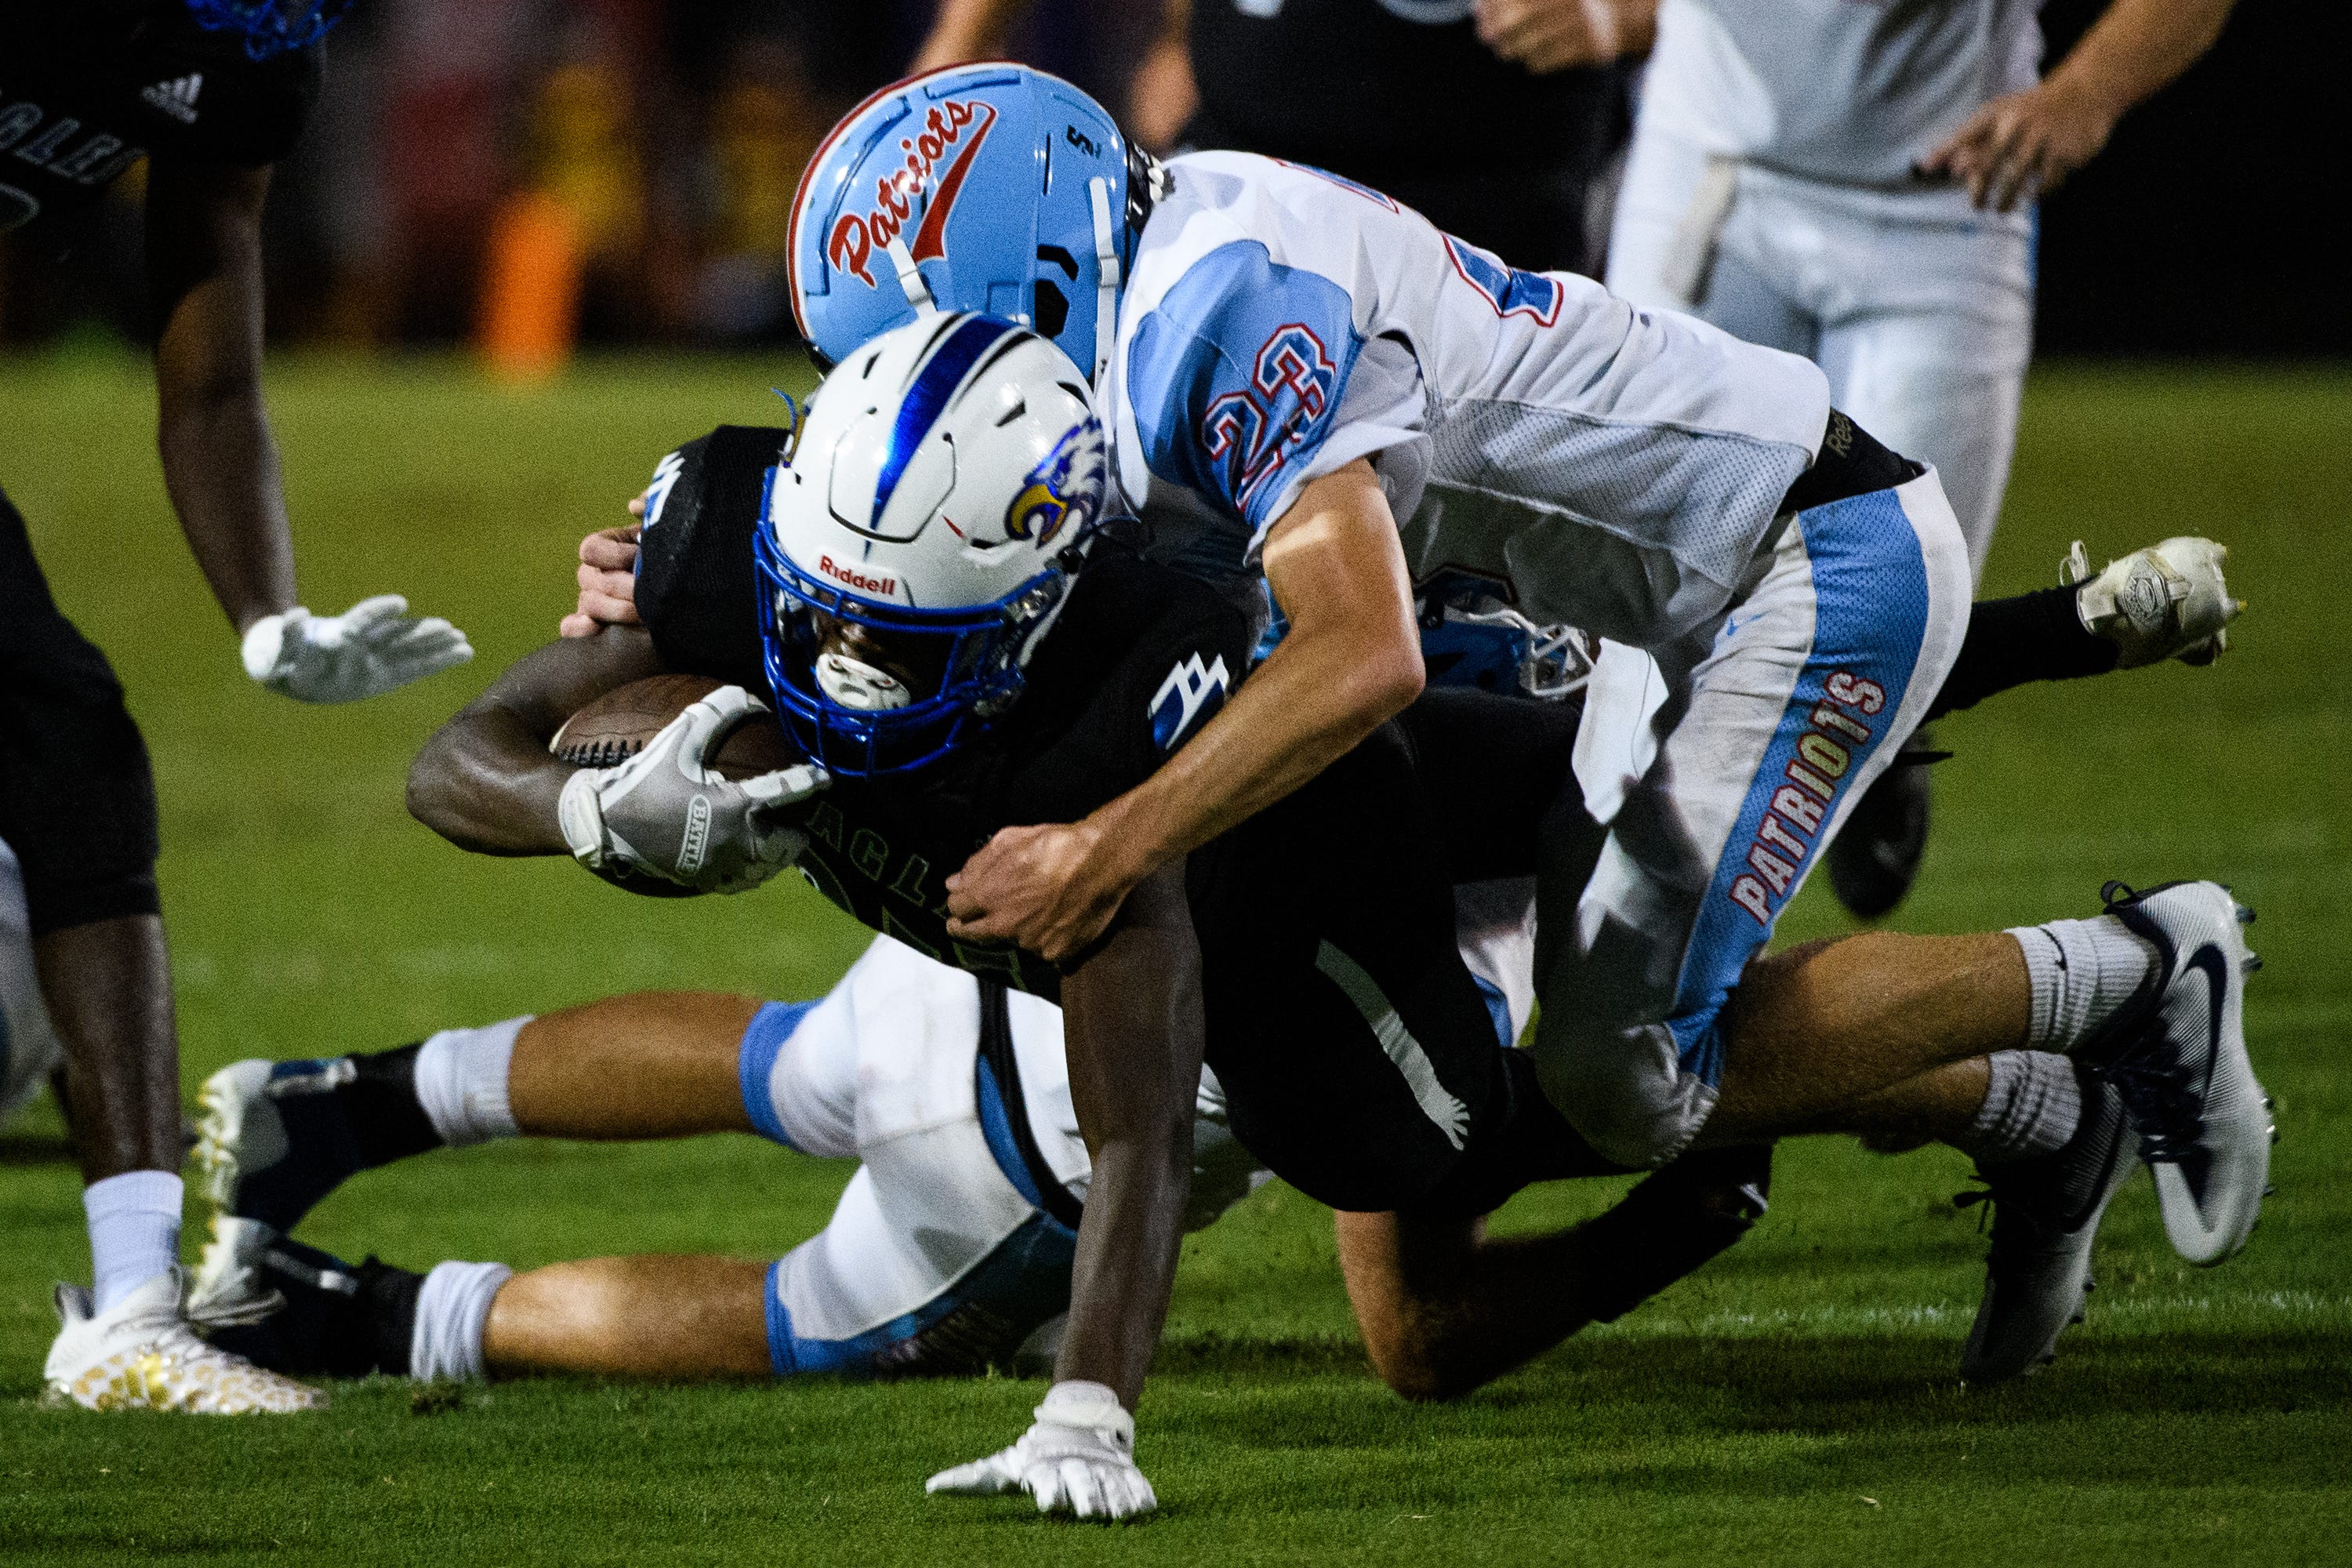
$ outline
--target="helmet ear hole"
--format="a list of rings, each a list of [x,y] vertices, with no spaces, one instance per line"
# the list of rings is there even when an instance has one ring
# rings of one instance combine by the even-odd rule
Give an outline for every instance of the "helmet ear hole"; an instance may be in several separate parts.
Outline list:
[[[1049,279],[1041,279],[1034,282],[1032,312],[1034,330],[1037,334],[1049,340],[1058,338],[1066,325],[1069,308],[1067,300],[1060,289]]]

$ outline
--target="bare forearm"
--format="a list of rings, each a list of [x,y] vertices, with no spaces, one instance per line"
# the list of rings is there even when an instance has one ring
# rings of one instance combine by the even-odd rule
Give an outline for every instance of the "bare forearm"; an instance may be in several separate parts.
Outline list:
[[[1410,703],[1418,685],[1398,679],[1399,671],[1366,664],[1347,643],[1293,637],[1241,686],[1224,710],[1142,784],[1092,814],[1090,825],[1101,827],[1103,840],[1138,870],[1153,868],[1202,847],[1307,783]]]
[[[549,754],[544,739],[503,710],[467,710],[435,734],[411,767],[406,799],[413,816],[460,847],[477,853],[507,856],[558,855],[569,852],[559,826],[558,803],[572,768]]]
[[[931,31],[910,68],[917,73],[966,61],[1003,57],[1007,49],[1011,32],[1027,8],[1028,0],[944,0]]]
[[[268,174],[159,160],[151,174],[147,208],[148,286],[158,328],[155,353],[159,450],[168,491],[193,552],[225,612],[240,632],[263,616],[292,607],[296,592],[292,550],[277,454],[262,404],[263,290],[259,224]]]
[[[282,499],[278,459],[256,381],[178,394],[165,388],[159,412],[158,441],[166,488],[193,553],[221,608],[240,633],[265,616],[280,613],[297,603],[293,551]]]
[[[569,853],[557,819],[558,801],[572,769],[547,752],[547,741],[573,711],[608,690],[663,670],[662,662],[641,627],[608,627],[590,637],[562,639],[524,657],[430,739],[411,765],[406,798],[413,816],[460,847],[479,853],[518,856]]]
[[[2116,0],[2048,78],[2051,89],[2080,94],[2116,118],[2171,82],[2204,54],[2219,37],[2234,0]]]
[[[1097,1381],[1114,1388],[1129,1410],[1135,1408],[1164,1319],[1172,1285],[1191,1174],[1191,1112],[1200,1071],[1202,1032],[1197,950],[1184,907],[1181,864],[1148,879],[1131,894],[1124,921],[1065,983],[1063,1000],[1073,1100],[1094,1163],[1074,1265],[1070,1318],[1056,1365],[1059,1379]]]
[[[1266,537],[1263,557],[1267,584],[1292,623],[1287,637],[1216,717],[1143,784],[1093,815],[1102,842],[1138,873],[1195,849],[1297,789],[1361,742],[1421,692],[1423,675],[1412,585],[1386,498],[1370,461],[1360,459],[1310,482]]]

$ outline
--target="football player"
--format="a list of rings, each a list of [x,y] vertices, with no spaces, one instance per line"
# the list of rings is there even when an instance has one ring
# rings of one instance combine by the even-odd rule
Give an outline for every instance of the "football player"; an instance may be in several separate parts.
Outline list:
[[[1522,272],[1444,234],[1375,190],[1245,154],[1200,153],[1160,166],[1131,148],[1102,108],[1066,84],[1016,67],[941,70],[877,93],[828,135],[797,195],[790,257],[803,333],[824,358],[842,361],[929,304],[1034,310],[1050,279],[1068,315],[1038,321],[1097,381],[1118,485],[1130,506],[1156,481],[1187,489],[1224,521],[1235,557],[1258,563],[1291,628],[1269,659],[1146,783],[1072,823],[1003,829],[950,881],[950,937],[1013,942],[1049,960],[1084,952],[1137,886],[1300,788],[1407,707],[1424,679],[1412,604],[1415,573],[1465,566],[1508,584],[1522,607],[1639,649],[1633,681],[1664,676],[1652,760],[1631,776],[1597,857],[1566,822],[1544,853],[1536,1056],[1545,1095],[1595,1149],[1631,1166],[1658,1165],[1695,1144],[1766,1140],[1920,1075],[2021,1047],[2081,1057],[2121,1088],[2183,1256],[2215,1263],[2242,1246],[2264,1186],[2270,1125],[2239,1024],[2246,953],[2233,901],[2211,882],[2116,892],[2098,917],[1954,939],[1870,934],[1801,952],[1759,957],[1822,845],[1925,716],[1960,652],[1970,583],[1965,543],[1932,471],[1889,450],[1832,408],[1819,368],[1667,310],[1637,309],[1579,278]],[[2210,558],[2126,611],[2165,652],[2210,642],[2234,608]]]
[[[62,216],[92,205],[111,181],[145,161],[145,269],[153,313],[158,443],[167,490],[197,563],[239,638],[246,673],[270,689],[306,702],[341,702],[381,693],[470,658],[465,637],[442,619],[410,617],[398,595],[369,598],[341,616],[314,616],[299,605],[277,456],[260,395],[262,327],[261,213],[272,163],[289,150],[319,91],[322,38],[346,0],[89,0],[89,4],[9,5],[0,22],[0,226],[37,246]],[[181,1324],[176,1258],[182,1201],[177,1038],[155,881],[156,811],[147,754],[108,662],[55,605],[16,510],[0,499],[0,828],[20,860],[41,984],[66,1055],[65,1089],[83,1174],[96,1284],[59,1292],[64,1326],[46,1365],[49,1397],[79,1405],[215,1411],[299,1408],[314,1402],[307,1390],[207,1349]]]
[[[435,1036],[394,1051],[322,1060],[236,1063],[206,1081],[196,1157],[219,1211],[189,1308],[213,1342],[290,1373],[465,1378],[553,1371],[649,1377],[961,1374],[1013,1363],[1024,1344],[1049,1354],[1068,1295],[1073,1250],[1090,1167],[1071,1101],[1058,1011],[1044,1000],[963,974],[881,936],[822,1002],[787,1004],[699,994],[639,994]],[[355,1267],[286,1236],[318,1201],[353,1173],[429,1150],[519,1135],[614,1140],[724,1131],[753,1132],[803,1153],[863,1161],[824,1230],[772,1265],[716,1257],[604,1258],[514,1274],[502,1265],[447,1261],[421,1275],[370,1259]],[[1552,1253],[1548,1308],[1509,1316],[1550,1324],[1549,1343],[1593,1318],[1612,1318],[1732,1243],[1761,1211],[1769,1164],[1761,1151],[1702,1156],[1646,1184],[1622,1214],[1539,1244]],[[1441,1314],[1433,1280],[1357,1264],[1349,1285],[1375,1323],[1411,1301],[1442,1329],[1381,1363],[1393,1384],[1431,1394],[1474,1364],[1499,1371],[1534,1349],[1522,1326],[1510,1356],[1465,1313]],[[1204,1073],[1195,1110],[1187,1230],[1209,1225],[1265,1177],[1232,1133],[1216,1078]],[[1478,924],[1496,902],[1465,900],[1465,959],[1480,967],[1525,971],[1528,933],[1506,899],[1500,924]],[[1506,976],[1523,1010],[1497,1017],[1505,1030],[1525,1023],[1524,978]]]
[[[1541,268],[1597,272],[1608,193],[1630,133],[1633,60],[1650,46],[1654,0],[1167,0],[1160,7],[1160,36],[1139,68],[1130,95],[1139,138],[1150,147],[1239,149],[1325,166],[1398,195],[1450,230]],[[1029,0],[957,0],[940,6],[914,69],[1004,57]]]
[[[1210,1002],[1208,1053],[1235,1092],[1233,1120],[1246,1142],[1278,1171],[1343,1212],[1412,1211],[1348,1224],[1344,1233],[1369,1342],[1391,1382],[1420,1394],[1456,1389],[1533,1352],[1564,1331],[1540,1282],[1559,1266],[1556,1250],[1482,1247],[1475,1218],[1538,1166],[1528,1153],[1469,1193],[1444,1167],[1430,1123],[1471,1135],[1451,1146],[1462,1170],[1495,1163],[1485,1143],[1512,1149],[1512,1131],[1546,1125],[1526,1112],[1462,1125],[1475,1078],[1437,1006],[1387,1045],[1371,1073],[1338,1031],[1315,963],[1299,972],[1290,926],[1330,930],[1338,948],[1377,953],[1393,974],[1415,929],[1411,872],[1433,847],[1448,878],[1507,875],[1531,868],[1538,817],[1577,804],[1568,765],[1577,724],[1572,704],[1479,700],[1433,691],[1402,721],[1412,767],[1383,768],[1384,745],[1369,746],[1242,828],[1195,869],[1191,892]],[[2096,1215],[2130,1163],[2119,1102],[2110,1086],[2084,1080],[2062,1057],[2012,1050],[1937,1073],[1824,1122],[1889,1146],[1931,1135],[1974,1152],[2006,1199],[1992,1281],[1963,1366],[1978,1381],[2035,1365],[2077,1306]],[[646,505],[648,546],[637,578],[601,584],[599,595],[642,594],[656,642],[679,665],[746,679],[761,595],[750,582],[751,521],[784,491],[783,432],[722,430],[664,460]],[[572,784],[540,743],[588,689],[570,687],[595,651],[532,655],[419,760],[419,814],[462,843],[551,853],[560,838],[548,816]],[[821,397],[803,441],[814,456],[790,483],[817,486],[839,505],[869,482],[843,474],[845,408],[896,429],[888,399],[856,405]],[[935,364],[960,383],[988,359],[983,337],[958,367],[951,344],[976,323],[952,319],[891,333],[826,384],[846,399],[908,332],[926,335],[917,382]],[[850,868],[847,822],[807,838],[813,879],[828,889],[893,879],[895,862],[869,847],[865,867]],[[1121,658],[1093,632],[1066,643],[1066,625],[1038,647],[1031,678],[1054,682],[1065,663],[1117,671]],[[907,559],[901,541],[844,536],[870,579]],[[841,671],[861,694],[891,680],[917,698],[929,683],[867,666]],[[971,966],[994,959],[935,930],[933,951]],[[1476,1352],[1433,1328],[1457,1320],[1483,1324]],[[961,790],[950,769],[941,784],[908,773],[950,809]],[[1437,1045],[1422,1068],[1402,1045],[1416,1029]],[[1970,676],[1962,702],[1998,688],[1999,668]],[[1315,899],[1370,917],[1324,926]],[[1540,1108],[1515,1052],[1505,1076]],[[971,520],[990,510],[960,499],[938,514]],[[1346,973],[1349,966],[1309,941],[1305,956]],[[1072,591],[1072,616],[1099,579],[1083,574]],[[913,912],[877,900],[869,924]],[[2040,595],[1999,609],[2048,615]],[[667,827],[633,836],[646,846],[677,839]],[[917,831],[919,795],[908,795],[902,821]],[[1003,1467],[950,1485],[994,1485]],[[1084,738],[1059,750],[1077,759],[1095,743]],[[922,468],[910,437],[905,481]],[[1157,636],[1143,619],[1122,635]],[[1396,1286],[1400,1268],[1422,1294]]]
[[[2035,7],[1996,0],[1857,5],[1840,0],[1800,0],[1765,9],[1736,0],[1665,0],[1610,247],[1608,287],[1634,304],[1690,311],[1745,339],[1805,355],[1822,366],[1832,402],[1881,438],[1937,469],[1980,578],[2005,489],[2033,324],[2034,201],[2101,150],[2118,118],[2189,68],[2218,37],[2232,0],[2116,0],[2045,80],[2035,79],[2043,47]],[[1898,768],[1865,801],[1831,853],[1831,879],[1843,902],[1865,919],[1885,913],[1908,891],[1925,848],[1928,807],[1926,773]]]

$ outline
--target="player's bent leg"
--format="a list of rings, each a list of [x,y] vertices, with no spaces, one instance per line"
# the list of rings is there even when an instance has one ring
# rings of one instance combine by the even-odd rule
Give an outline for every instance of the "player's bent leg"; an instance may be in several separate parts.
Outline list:
[[[1725,1001],[1857,796],[1884,771],[1936,696],[1957,654],[1968,616],[1967,565],[1960,535],[1930,471],[1892,486],[1803,505],[1761,564],[1761,577],[1728,613],[1708,646],[1690,647],[1662,720],[1671,725],[1654,763],[1628,794],[1590,879],[1573,893],[1557,868],[1545,868],[1537,1052],[1545,1091],[1601,1152],[1627,1163],[1660,1164],[1688,1146],[1724,1089],[1726,1057],[1718,1018]],[[1842,447],[1865,463],[1900,463],[1835,415],[1821,464],[1824,485]],[[1859,1089],[1871,1090],[1935,1062],[1908,1062]]]
[[[483,1363],[491,1377],[557,1373],[678,1382],[728,1377],[760,1378],[770,1373],[766,1297],[769,1264],[707,1256],[633,1256],[563,1262],[512,1277],[499,1287],[482,1331]]]
[[[2006,933],[1930,938],[1873,932],[1761,957],[1749,966],[1717,1021],[1727,1057],[1719,1101],[1706,1130],[1711,1141],[1740,1142],[1822,1129],[1851,1106],[1934,1069],[2025,1043],[2032,1002],[2032,982],[2017,940]]]
[[[338,1377],[382,1374],[428,1382],[553,1373],[673,1380],[763,1376],[768,1370],[763,1289],[768,1266],[739,1259],[696,1256],[623,1257],[562,1263],[518,1276],[501,1264],[448,1261],[420,1274],[369,1258],[356,1266],[247,1221],[224,1220],[204,1262],[215,1300],[242,1300],[242,1310],[214,1308],[197,1319],[212,1344],[281,1372]],[[226,1289],[216,1276],[231,1269],[247,1275],[260,1288]]]
[[[757,1130],[745,1108],[740,1066],[746,1034],[761,1011],[793,1006],[716,993],[667,992],[628,994],[533,1018],[516,1037],[505,1089],[513,1121],[524,1135],[593,1140],[634,1140],[692,1136],[712,1131]]]
[[[195,1161],[221,1213],[287,1231],[349,1175],[433,1149],[518,1135],[600,1139],[650,1139],[761,1129],[761,1111],[743,1099],[742,1060],[807,1012],[807,1006],[700,993],[646,993],[604,1000],[544,1016],[439,1032],[417,1045],[342,1058],[235,1063],[202,1085]]]
[[[1993,1204],[1986,1288],[1960,1360],[1963,1379],[1980,1384],[2033,1372],[2054,1358],[2058,1336],[2084,1314],[2095,1235],[2108,1203],[2138,1163],[2121,1095],[2107,1079],[2059,1054],[2012,1049],[1934,1069],[1824,1118],[1819,1130],[1852,1131],[1870,1148],[1890,1152],[1939,1141],[1972,1156],[1983,1186],[1956,1201]]]
[[[1602,1216],[1556,1233],[1497,1240],[1486,1237],[1483,1220],[1427,1214],[1335,1214],[1338,1250],[1351,1304],[1373,1367],[1392,1390],[1416,1401],[1458,1397],[1555,1345],[1592,1321],[1612,1321],[1734,1245],[1766,1210],[1769,1184],[1769,1147],[1694,1152],[1650,1177]]]

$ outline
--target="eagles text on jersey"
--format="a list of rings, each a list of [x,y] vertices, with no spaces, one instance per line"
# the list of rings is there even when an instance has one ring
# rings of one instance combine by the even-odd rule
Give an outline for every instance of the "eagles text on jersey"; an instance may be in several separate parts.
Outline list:
[[[241,39],[199,27],[180,0],[80,0],[71,5],[18,5],[0,7],[0,232],[89,205],[109,183],[150,153],[255,168],[276,162],[291,149],[319,95],[323,49],[317,45],[257,62],[247,58]]]

